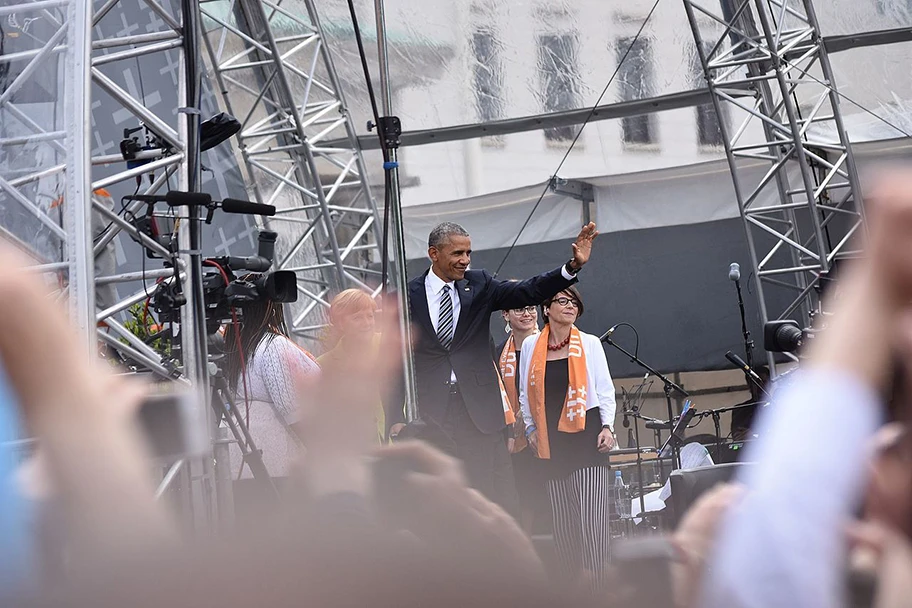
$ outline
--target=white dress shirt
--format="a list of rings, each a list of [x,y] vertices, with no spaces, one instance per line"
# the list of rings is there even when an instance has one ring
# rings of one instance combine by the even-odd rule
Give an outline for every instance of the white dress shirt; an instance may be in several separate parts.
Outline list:
[[[446,284],[450,287],[449,293],[453,306],[453,320],[454,334],[458,324],[461,304],[456,285],[453,281],[448,282],[437,275],[432,266],[425,278],[425,287],[430,319],[435,333],[438,329],[442,291]],[[561,267],[561,274],[566,280],[571,281],[575,278],[567,269],[566,264]],[[451,371],[451,382],[457,382],[455,371]],[[612,423],[614,417],[612,412]]]
[[[846,546],[846,528],[863,490],[871,457],[868,441],[882,421],[882,406],[876,393],[850,375],[836,370],[801,370],[792,384],[778,392],[773,403],[759,420],[759,440],[747,451],[747,459],[758,463],[742,471],[737,480],[747,486],[744,500],[726,515],[709,567],[701,606],[712,608],[784,607],[825,608],[844,606],[844,585]]]
[[[438,331],[441,299],[444,286],[449,286],[449,296],[452,302],[453,310],[453,321],[454,333],[458,323],[461,306],[460,299],[457,292],[457,288],[454,281],[448,282],[437,276],[432,267],[425,278],[425,286],[430,319],[435,333]],[[451,371],[451,382],[457,382],[455,371]]]

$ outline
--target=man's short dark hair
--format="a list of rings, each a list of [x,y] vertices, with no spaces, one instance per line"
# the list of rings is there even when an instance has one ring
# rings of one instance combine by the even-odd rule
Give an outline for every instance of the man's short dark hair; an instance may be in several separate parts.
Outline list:
[[[448,241],[451,236],[458,236],[469,237],[469,233],[461,226],[452,222],[445,222],[436,226],[430,233],[428,239],[428,248],[437,248]]]

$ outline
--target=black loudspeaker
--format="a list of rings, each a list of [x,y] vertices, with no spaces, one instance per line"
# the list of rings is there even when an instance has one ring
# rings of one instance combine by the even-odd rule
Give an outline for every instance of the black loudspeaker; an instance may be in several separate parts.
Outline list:
[[[732,480],[742,467],[751,466],[750,463],[740,463],[736,462],[684,470],[677,470],[670,475],[671,485],[671,500],[674,525],[678,525],[686,512],[701,495],[720,483],[724,483]]]

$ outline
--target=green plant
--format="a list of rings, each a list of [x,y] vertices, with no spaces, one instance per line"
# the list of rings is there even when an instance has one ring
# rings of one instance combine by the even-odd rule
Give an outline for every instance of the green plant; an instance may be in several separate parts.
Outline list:
[[[151,313],[145,303],[136,303],[128,309],[129,318],[124,323],[124,327],[134,335],[144,341],[160,331],[160,327]],[[170,344],[158,337],[149,344],[152,348],[164,357],[170,356]],[[129,343],[121,337],[120,341],[125,344]]]

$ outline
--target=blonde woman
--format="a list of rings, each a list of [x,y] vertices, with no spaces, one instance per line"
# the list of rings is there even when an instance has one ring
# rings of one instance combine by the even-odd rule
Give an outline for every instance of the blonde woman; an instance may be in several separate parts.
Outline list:
[[[376,330],[377,303],[371,295],[359,289],[349,289],[340,293],[332,300],[330,308],[330,322],[329,343],[335,346],[316,360],[325,373],[347,375],[356,383],[360,376],[375,365],[379,349],[379,335]],[[379,395],[373,407],[378,441],[383,442],[386,437],[386,417]]]

